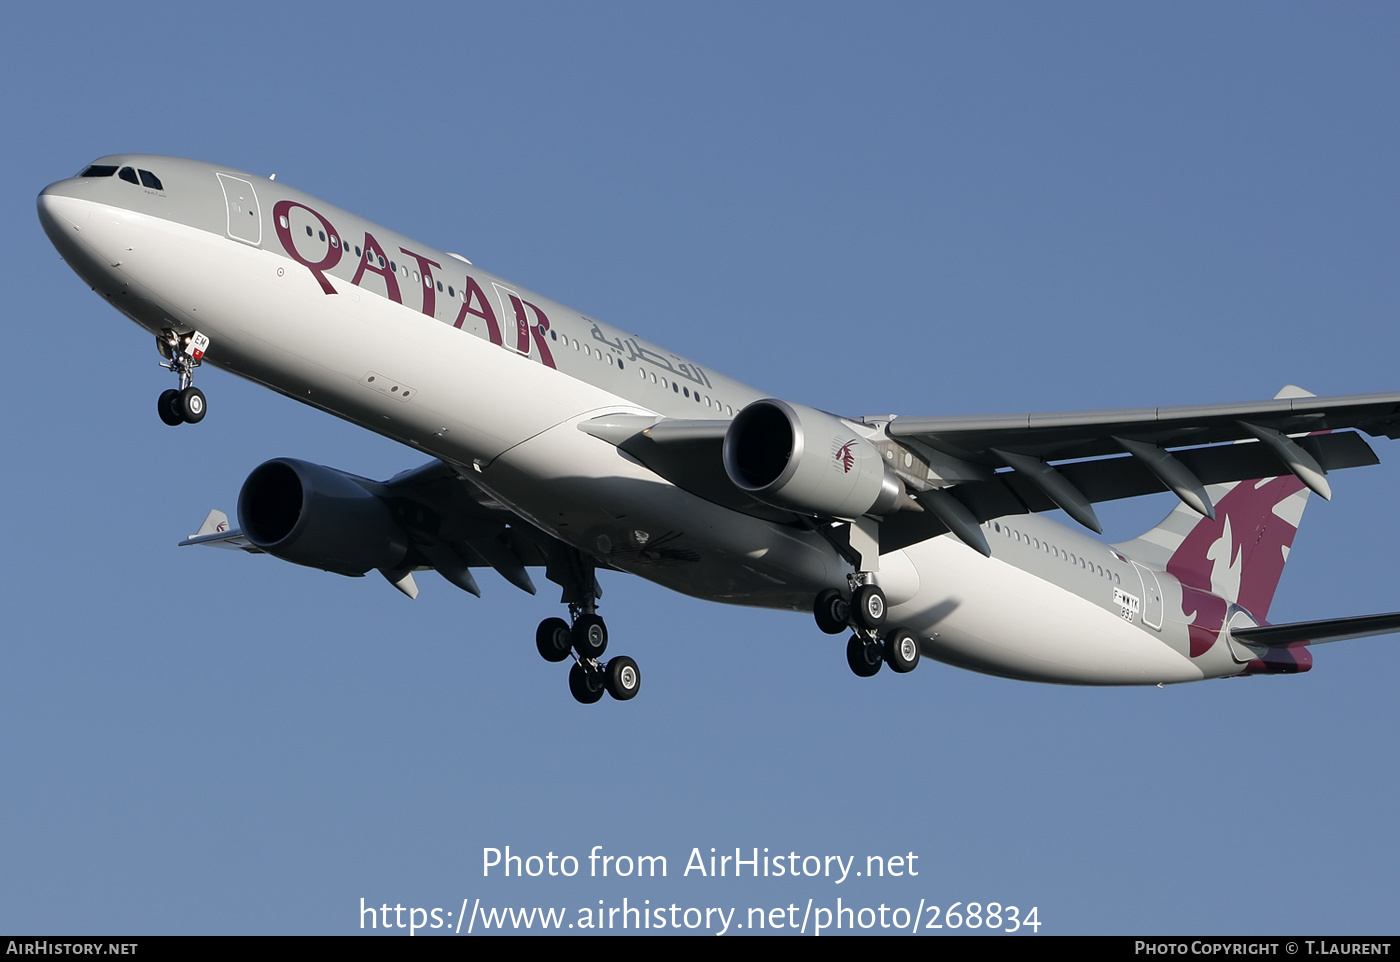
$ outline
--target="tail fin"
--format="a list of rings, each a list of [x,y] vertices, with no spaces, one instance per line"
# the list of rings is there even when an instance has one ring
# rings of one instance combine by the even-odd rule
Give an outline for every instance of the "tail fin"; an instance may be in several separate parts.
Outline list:
[[[1295,475],[1208,486],[1206,492],[1215,508],[1215,520],[1203,518],[1184,504],[1177,505],[1164,521],[1137,539],[1114,546],[1130,557],[1174,576],[1185,586],[1205,591],[1243,607],[1261,621],[1266,618],[1308,499],[1309,489]],[[1277,393],[1275,398],[1314,397],[1313,393],[1290,383]]]
[[[1172,575],[1185,585],[1209,592],[1244,607],[1258,619],[1266,618],[1310,492],[1295,476],[1287,476],[1209,486],[1206,492],[1215,505],[1216,519],[1206,519],[1181,503],[1161,523],[1135,540],[1113,546],[1127,556]]]

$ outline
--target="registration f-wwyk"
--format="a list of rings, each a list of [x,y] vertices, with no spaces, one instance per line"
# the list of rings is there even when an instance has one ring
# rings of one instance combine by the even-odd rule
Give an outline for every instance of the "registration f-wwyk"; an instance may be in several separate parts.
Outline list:
[[[438,250],[268,178],[213,164],[147,155],[106,156],[39,194],[39,219],[63,259],[106,301],[154,336],[174,384],[158,396],[158,416],[173,427],[202,421],[207,399],[194,382],[200,364],[212,364],[415,448],[431,460],[382,482],[286,457],[258,465],[240,488],[236,528],[217,510],[185,543],[241,549],[352,577],[376,571],[411,598],[422,570],[478,596],[477,570],[491,568],[513,586],[534,593],[533,567],[561,589],[568,616],[546,619],[535,632],[538,651],[549,662],[571,661],[568,687],[580,702],[636,696],[642,676],[632,657],[609,656],[596,570],[617,569],[710,601],[809,612],[821,632],[849,635],[845,657],[856,676],[912,671],[923,656],[992,675],[1063,684],[1148,685],[1310,669],[1310,644],[1400,630],[1398,613],[1269,626],[1265,619],[1310,492],[1330,498],[1327,472],[1378,462],[1362,434],[1395,438],[1400,430],[1400,393],[1320,398],[1293,386],[1263,401],[1048,414],[846,417],[763,393]],[[1104,544],[1093,504],[1166,491],[1180,502],[1162,523],[1131,542]],[[1076,523],[1070,528],[1041,515],[1059,507]]]

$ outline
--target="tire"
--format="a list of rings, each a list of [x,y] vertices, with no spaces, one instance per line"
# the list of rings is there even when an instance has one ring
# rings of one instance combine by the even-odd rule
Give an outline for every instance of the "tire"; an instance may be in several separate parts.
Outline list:
[[[814,605],[814,614],[819,630],[827,634],[834,635],[843,632],[848,626],[850,614],[850,605],[836,589],[825,589],[817,595]]]
[[[618,656],[608,661],[606,669],[606,685],[608,693],[616,700],[625,701],[635,697],[640,687],[640,673],[636,662],[628,656]]]
[[[593,704],[602,698],[605,692],[604,684],[598,683],[595,689],[590,682],[589,674],[580,663],[576,663],[570,668],[569,679],[569,686],[571,693],[576,700],[583,704]]]
[[[873,646],[867,646],[862,638],[858,635],[853,635],[848,642],[846,651],[848,664],[853,673],[860,677],[870,677],[878,673],[883,663],[879,650]]]
[[[185,421],[192,424],[202,421],[207,411],[207,403],[204,395],[199,389],[191,386],[184,389],[178,393],[178,402],[176,406]]]
[[[158,401],[158,413],[163,423],[170,426],[177,426],[184,423],[184,417],[179,408],[179,398],[180,392],[174,389],[168,389],[160,394]]]
[[[556,663],[568,659],[572,649],[572,637],[570,626],[562,618],[550,618],[541,622],[537,629],[536,638],[537,650],[546,661]]]
[[[603,619],[596,615],[584,614],[578,617],[572,628],[572,645],[581,658],[596,658],[602,655],[606,649],[608,640],[607,630]]]
[[[876,631],[884,624],[886,617],[886,600],[883,592],[877,585],[862,585],[854,591],[851,602],[851,609],[855,620],[860,627]]]
[[[918,638],[906,628],[899,628],[887,634],[884,640],[884,658],[893,670],[899,673],[911,672],[917,665],[920,657]]]

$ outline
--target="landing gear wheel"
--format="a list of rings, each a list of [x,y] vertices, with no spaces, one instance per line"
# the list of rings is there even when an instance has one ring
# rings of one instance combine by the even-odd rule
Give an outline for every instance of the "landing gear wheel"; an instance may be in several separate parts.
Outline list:
[[[839,634],[848,627],[850,612],[850,605],[836,589],[825,589],[817,595],[814,605],[814,614],[819,630],[827,634]]]
[[[886,616],[886,600],[883,592],[877,585],[865,584],[856,588],[852,596],[851,609],[858,626],[870,630],[877,630],[884,624]]]
[[[178,392],[178,402],[175,406],[180,413],[184,421],[192,424],[201,422],[207,410],[207,403],[205,397],[200,389],[190,386]]]
[[[537,650],[546,661],[557,663],[569,658],[572,646],[572,636],[569,624],[560,618],[549,618],[541,622],[537,629],[536,638]]]
[[[162,422],[170,426],[177,426],[184,423],[184,418],[179,408],[179,390],[169,389],[160,394],[158,401],[158,413]]]
[[[878,646],[868,643],[859,635],[853,635],[848,642],[846,653],[849,666],[853,673],[860,677],[870,677],[878,673],[883,662]]]
[[[596,658],[602,655],[606,649],[608,638],[606,626],[602,618],[593,614],[580,614],[574,623],[572,630],[572,643],[580,658]]]
[[[628,656],[618,656],[608,661],[605,672],[607,691],[617,700],[623,701],[631,699],[638,693],[640,685],[640,673],[636,662]]]
[[[574,699],[583,704],[593,704],[601,699],[606,690],[597,670],[590,672],[581,663],[577,662],[570,668],[569,679],[569,686]]]
[[[920,653],[916,636],[909,629],[900,628],[888,633],[884,640],[884,658],[893,670],[899,673],[906,673],[913,670],[918,664]]]

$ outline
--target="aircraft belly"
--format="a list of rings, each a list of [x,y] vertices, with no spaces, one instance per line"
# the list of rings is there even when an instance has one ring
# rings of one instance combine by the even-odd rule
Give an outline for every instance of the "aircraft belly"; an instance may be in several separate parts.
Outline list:
[[[121,217],[91,216],[84,239],[97,250],[121,251],[120,279],[144,290],[161,290],[160,316],[134,318],[154,332],[165,326],[189,326],[210,335],[212,343],[206,361],[438,456],[461,463],[488,461],[512,446],[587,408],[606,403],[611,394],[335,277],[336,294],[327,295],[307,272],[292,269],[286,258],[184,225],[121,211]]]
[[[987,673],[1028,680],[1069,684],[1114,685],[1172,683],[1199,680],[1206,676],[1199,667],[1155,637],[1092,602],[996,558],[985,558],[946,535],[904,549],[918,571],[922,592],[918,598],[890,610],[890,622],[908,626],[925,639],[924,652],[941,661]]]
[[[634,407],[620,401],[608,411],[591,411],[514,447],[481,472],[480,481],[493,495],[540,528],[610,565],[688,595],[729,603],[810,611],[814,595],[824,587],[844,584],[846,568],[833,548],[814,533],[781,527],[716,505],[669,484],[611,444],[577,430],[578,421]]]

